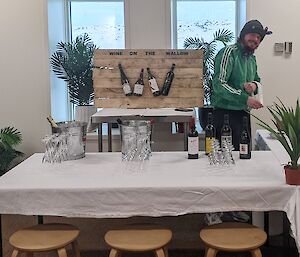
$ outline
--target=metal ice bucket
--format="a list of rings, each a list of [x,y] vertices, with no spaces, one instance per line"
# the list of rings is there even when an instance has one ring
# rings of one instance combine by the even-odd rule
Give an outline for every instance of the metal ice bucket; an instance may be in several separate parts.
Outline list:
[[[122,149],[122,161],[140,161],[149,160],[151,153],[151,130],[152,126],[150,121],[142,120],[127,120],[122,122],[120,126],[121,141]]]
[[[61,134],[61,133],[65,133],[68,135],[67,140],[68,151],[69,155],[68,156],[68,160],[72,160],[79,159],[85,157],[86,134],[87,130],[87,123],[85,122],[73,121],[69,121],[65,122],[61,122],[57,123],[58,127],[57,128],[53,127],[52,128],[52,134],[56,133]]]

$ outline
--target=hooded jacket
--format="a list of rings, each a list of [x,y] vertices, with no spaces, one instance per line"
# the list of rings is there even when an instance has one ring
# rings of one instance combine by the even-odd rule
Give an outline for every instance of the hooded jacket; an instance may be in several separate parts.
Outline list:
[[[247,93],[244,88],[244,83],[249,82],[253,82],[260,83],[260,78],[257,73],[257,67],[255,55],[245,55],[244,51],[240,43],[235,43],[237,44],[227,46],[219,51],[215,59],[215,69],[212,82],[212,104],[215,109],[242,110],[248,110],[247,101],[250,94]]]

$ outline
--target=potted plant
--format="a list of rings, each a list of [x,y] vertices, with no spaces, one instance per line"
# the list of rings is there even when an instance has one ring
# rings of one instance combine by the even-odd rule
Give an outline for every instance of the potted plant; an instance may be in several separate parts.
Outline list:
[[[184,44],[184,48],[189,49],[203,49],[204,53],[203,60],[203,78],[204,100],[204,107],[199,109],[199,116],[200,124],[203,129],[206,127],[208,114],[210,112],[212,112],[212,108],[210,104],[211,102],[212,83],[212,79],[214,72],[214,60],[217,53],[217,43],[221,43],[225,46],[233,40],[234,36],[232,32],[226,29],[219,29],[213,34],[213,38],[210,42],[206,42],[203,38],[196,38],[198,37],[192,38],[192,37],[185,39]]]
[[[300,164],[298,164],[299,159],[300,155],[300,112],[299,99],[297,100],[295,108],[291,107],[287,107],[278,97],[279,103],[275,103],[270,107],[268,109],[272,116],[272,122],[277,129],[273,129],[270,125],[253,115],[257,119],[259,120],[259,125],[269,131],[282,145],[287,152],[290,158],[290,162],[284,166],[286,179],[286,183],[292,185],[300,185]]]
[[[0,130],[0,176],[1,176],[7,172],[12,166],[13,165],[13,161],[17,158],[23,156],[23,153],[14,149],[15,146],[21,143],[22,139],[21,133],[16,129],[12,127],[6,127]]]
[[[57,51],[52,54],[50,61],[53,72],[56,74],[58,78],[63,79],[67,83],[70,102],[76,106],[75,116],[78,121],[88,121],[89,117],[81,118],[82,114],[79,112],[91,112],[90,115],[94,113],[95,109],[93,105],[94,92],[93,85],[93,79],[92,75],[93,71],[93,64],[92,60],[94,51],[96,47],[92,42],[88,35],[86,34],[77,37],[73,42],[66,42],[68,43],[61,42],[57,44]],[[91,106],[90,111],[86,111],[87,106]]]

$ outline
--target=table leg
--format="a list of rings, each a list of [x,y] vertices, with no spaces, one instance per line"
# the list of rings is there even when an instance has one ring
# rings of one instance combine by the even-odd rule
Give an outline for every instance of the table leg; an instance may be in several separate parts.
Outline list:
[[[38,224],[44,224],[44,217],[42,215],[38,215]]]
[[[285,257],[289,257],[290,255],[290,233],[289,235],[290,224],[287,216],[285,212],[283,214],[283,250],[283,254]]]
[[[268,246],[269,246],[269,212],[264,212],[264,229],[267,234],[267,240],[265,245]]]
[[[3,251],[2,236],[2,216],[0,213],[0,257],[3,257]]]
[[[112,152],[112,123],[108,123],[108,152]]]
[[[103,151],[103,142],[102,127],[102,123],[99,123],[98,126],[98,151],[101,152]]]
[[[188,136],[189,122],[184,122],[184,151],[187,151],[188,149]]]

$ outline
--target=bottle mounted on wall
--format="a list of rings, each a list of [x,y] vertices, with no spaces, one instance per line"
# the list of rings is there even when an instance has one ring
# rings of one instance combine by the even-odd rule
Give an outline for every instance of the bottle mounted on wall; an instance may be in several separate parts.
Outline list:
[[[132,91],[130,86],[129,81],[123,69],[121,64],[118,64],[119,70],[120,70],[121,80],[121,84],[125,95],[128,96],[132,95]]]
[[[168,72],[164,81],[164,82],[161,93],[162,95],[167,96],[169,93],[173,79],[174,79],[174,70],[176,65],[174,64],[173,63],[169,72]]]
[[[137,96],[142,96],[144,87],[144,81],[143,79],[144,69],[141,69],[140,75],[138,80],[136,82],[134,88],[134,95]]]
[[[160,95],[160,91],[156,80],[152,73],[151,72],[149,66],[147,69],[148,75],[148,79],[152,94],[155,96],[159,96]]]

